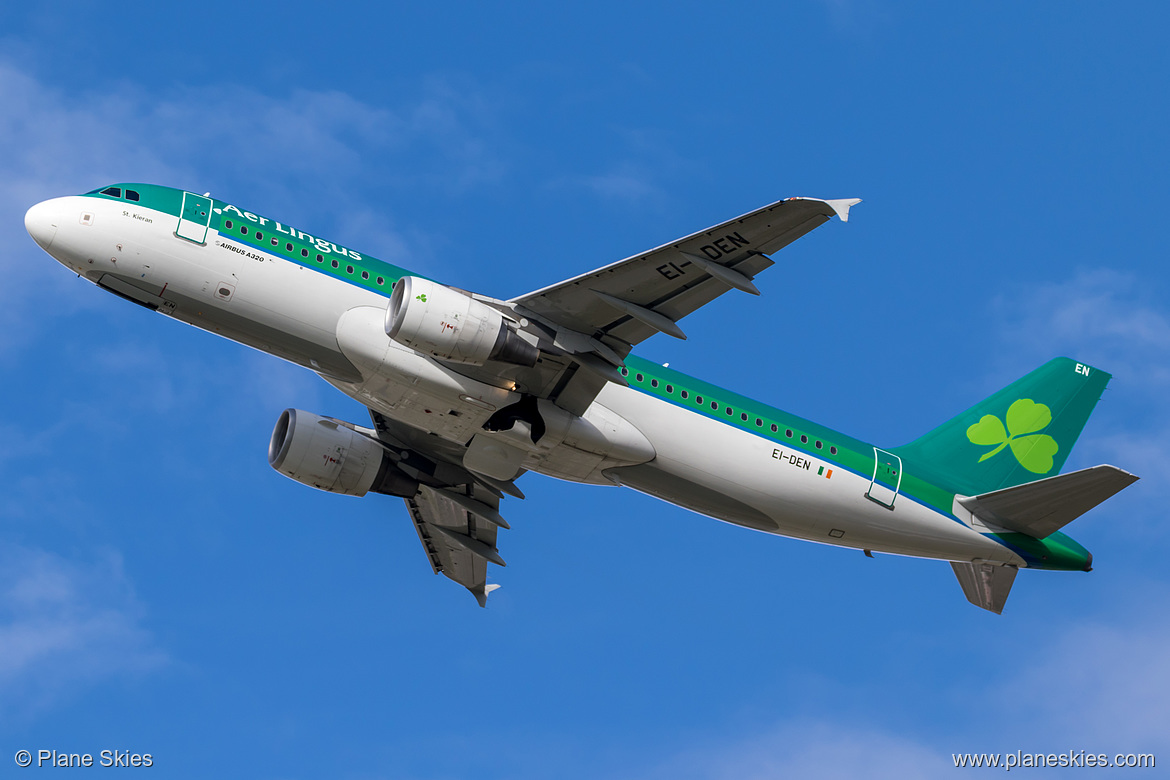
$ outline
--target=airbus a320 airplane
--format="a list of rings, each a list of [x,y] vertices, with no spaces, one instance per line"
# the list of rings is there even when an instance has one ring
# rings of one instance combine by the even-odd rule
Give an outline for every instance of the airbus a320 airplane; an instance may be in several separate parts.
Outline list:
[[[834,217],[845,221],[855,200],[787,199],[619,262],[510,300],[495,299],[436,282],[294,227],[203,195],[149,184],[117,184],[82,195],[47,200],[28,209],[25,226],[40,248],[90,282],[132,302],[304,366],[370,409],[372,428],[292,409],[281,413],[267,453],[276,471],[315,488],[358,497],[370,492],[403,497],[431,567],[469,589],[483,607],[496,584],[487,584],[487,564],[505,565],[497,548],[502,496],[524,497],[514,481],[528,470],[577,482],[629,487],[714,518],[774,534],[865,550],[950,561],[967,599],[999,614],[1019,568],[1090,571],[1093,556],[1058,529],[1138,479],[1110,465],[1059,474],[1111,375],[1065,357],[1053,360],[904,447],[877,447],[630,354],[632,347],[658,332],[685,339],[678,320],[729,290],[758,294],[753,278],[774,264],[769,256]]]

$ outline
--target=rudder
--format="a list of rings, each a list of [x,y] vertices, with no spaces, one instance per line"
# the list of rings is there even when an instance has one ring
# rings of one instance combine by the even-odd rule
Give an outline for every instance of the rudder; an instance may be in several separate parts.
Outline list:
[[[1056,358],[913,442],[893,450],[920,476],[963,495],[976,495],[1014,486],[1058,474],[1112,375],[1068,358]]]

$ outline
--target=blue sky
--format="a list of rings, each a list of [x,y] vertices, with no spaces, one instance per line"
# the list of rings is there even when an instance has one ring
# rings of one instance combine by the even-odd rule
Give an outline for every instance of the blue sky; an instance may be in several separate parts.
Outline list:
[[[595,3],[575,9],[528,3],[330,10],[292,2],[261,11],[212,2],[195,13],[157,4],[8,4],[0,13],[0,236],[7,246],[0,354],[8,368],[0,420],[0,763],[18,749],[149,751],[164,777],[521,778],[942,777],[954,752],[1151,752],[1170,763],[1169,534],[1161,509],[1170,498],[1170,308],[1161,199],[1167,172],[1165,8],[1155,3],[981,4],[977,11],[929,3],[835,2],[797,4]],[[526,501],[507,501],[500,589],[484,611],[459,587],[431,574],[400,500],[325,496],[270,470],[264,449],[279,412],[289,406],[364,422],[364,410],[303,370],[141,310],[75,279],[24,234],[22,215],[32,202],[117,181],[149,181],[212,194],[470,290],[505,298],[550,284],[787,196],[863,197],[849,224],[831,223],[777,255],[758,299],[731,294],[686,320],[687,343],[656,336],[638,353],[883,446],[904,443],[1054,356],[1067,354],[1116,375],[1065,468],[1114,463],[1144,480],[1067,529],[1096,555],[1093,574],[1022,572],[1002,617],[967,605],[947,564],[858,553],[773,537],[719,523],[635,493],[525,477]]]

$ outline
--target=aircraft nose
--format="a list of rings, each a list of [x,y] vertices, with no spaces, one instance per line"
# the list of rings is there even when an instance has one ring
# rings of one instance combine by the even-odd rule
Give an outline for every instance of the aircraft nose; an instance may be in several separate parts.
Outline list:
[[[48,250],[54,239],[57,231],[58,213],[52,200],[39,203],[33,206],[26,212],[25,221],[26,230],[38,245],[43,249]]]

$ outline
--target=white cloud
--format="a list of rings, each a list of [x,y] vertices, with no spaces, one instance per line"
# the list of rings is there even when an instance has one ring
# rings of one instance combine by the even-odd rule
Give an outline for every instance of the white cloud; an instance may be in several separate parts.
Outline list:
[[[1170,384],[1170,309],[1139,276],[1110,269],[1085,269],[1066,280],[999,296],[992,304],[998,322],[1005,361],[1038,363],[1060,353],[1110,372],[1115,375],[1081,441],[1077,442],[1070,468],[1108,462],[1138,474],[1144,480],[1110,502],[1115,510],[1121,500],[1129,505],[1128,522],[1140,522],[1144,533],[1164,535],[1166,531],[1159,507],[1170,499],[1170,403],[1166,402]],[[1139,494],[1145,498],[1139,502],[1132,499]]]
[[[165,100],[134,86],[122,86],[105,93],[68,94],[45,84],[11,64],[0,62],[0,97],[7,109],[0,118],[0,140],[17,154],[5,155],[0,167],[7,176],[3,205],[22,204],[115,180],[151,181],[195,188],[232,180],[287,194],[291,182],[302,181],[306,187],[296,195],[320,201],[322,193],[332,193],[353,205],[343,194],[359,181],[444,190],[466,188],[495,178],[503,167],[483,137],[491,123],[490,102],[480,99],[470,87],[461,91],[439,81],[431,82],[426,96],[393,108],[371,105],[340,91],[295,90],[277,98],[241,86],[180,88],[169,92]]]
[[[1017,671],[993,698],[1014,702],[1003,730],[1026,734],[1032,744],[1015,744],[1012,749],[1082,748],[1094,752],[1166,752],[1170,743],[1164,724],[1170,721],[1170,621],[1161,607],[1167,596],[1164,586],[1143,584],[1132,606],[1108,622],[1094,621],[1060,631],[1048,646],[1030,651]]]
[[[873,38],[879,31],[883,32],[890,27],[892,12],[885,4],[875,3],[870,0],[821,0],[822,5],[828,10],[831,23],[840,32],[856,37]]]
[[[1000,296],[993,304],[1001,329],[1001,337],[1013,350],[1051,357],[1054,351],[1061,350],[1073,357],[1099,366],[1117,376],[1149,388],[1165,388],[1170,382],[1170,310],[1160,301],[1152,298],[1151,292],[1137,276],[1110,269],[1090,269],[1080,271],[1070,279]]]
[[[504,168],[490,140],[491,104],[469,88],[460,90],[438,81],[431,84],[426,95],[393,108],[371,105],[343,92],[298,90],[277,98],[243,87],[179,88],[163,98],[127,84],[106,92],[70,94],[42,82],[8,62],[0,61],[0,146],[10,152],[0,158],[0,216],[0,240],[11,248],[6,266],[5,306],[0,308],[0,349],[26,343],[36,332],[35,323],[95,306],[96,291],[77,281],[39,250],[23,230],[23,214],[30,205],[46,198],[85,191],[112,181],[145,181],[205,191],[230,199],[247,198],[251,207],[312,221],[304,228],[322,232],[354,228],[355,234],[335,237],[347,244],[391,252],[387,260],[403,262],[408,241],[400,236],[385,213],[369,202],[370,191],[459,192],[492,182]],[[415,240],[413,261],[426,263],[428,247]]]
[[[1153,585],[1142,589],[1141,602],[1108,619],[1056,627],[1048,640],[1017,646],[1014,654],[1001,655],[992,665],[1002,671],[993,681],[980,679],[959,668],[952,680],[940,681],[934,695],[924,699],[898,689],[893,679],[871,693],[874,702],[890,696],[892,716],[902,722],[913,706],[912,730],[893,732],[878,703],[867,716],[850,719],[787,720],[746,735],[691,738],[693,746],[682,749],[655,765],[621,775],[646,780],[762,780],[766,778],[936,778],[954,771],[953,753],[1015,752],[1046,753],[1083,750],[1093,753],[1163,753],[1170,750],[1165,724],[1170,720],[1170,619],[1158,605],[1166,603],[1165,586]]]
[[[603,199],[633,202],[660,197],[662,193],[659,187],[652,183],[648,174],[631,165],[624,165],[605,173],[582,177],[581,182],[586,188]]]
[[[0,552],[0,717],[18,716],[41,710],[69,692],[117,676],[146,674],[168,663],[165,655],[156,647],[151,633],[142,626],[142,611],[116,553],[107,550],[91,563],[76,563],[42,550],[8,543]]]
[[[949,753],[942,753],[912,739],[880,730],[837,723],[785,722],[768,731],[714,745],[697,747],[683,752],[640,777],[685,780],[768,780],[774,778],[866,778],[910,780],[917,778],[934,778],[954,767]]]

